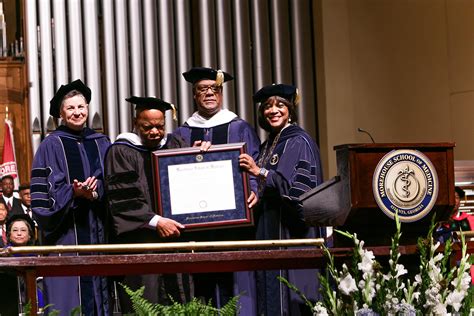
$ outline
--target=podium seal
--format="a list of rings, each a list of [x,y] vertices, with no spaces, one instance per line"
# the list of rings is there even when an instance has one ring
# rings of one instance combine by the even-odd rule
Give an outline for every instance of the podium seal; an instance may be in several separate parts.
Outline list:
[[[437,199],[439,187],[437,173],[431,161],[422,153],[416,150],[402,150],[390,151],[380,160],[374,172],[372,185],[373,193],[376,202],[380,209],[388,216],[393,219],[397,211],[401,222],[414,222],[420,220],[430,212]]]

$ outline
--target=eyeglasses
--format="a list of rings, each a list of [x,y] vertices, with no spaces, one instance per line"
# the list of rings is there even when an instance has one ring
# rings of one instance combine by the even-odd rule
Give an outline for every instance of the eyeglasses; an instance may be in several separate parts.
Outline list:
[[[199,94],[203,94],[207,93],[208,90],[211,89],[211,92],[215,94],[220,92],[221,90],[221,86],[218,86],[214,84],[215,85],[210,85],[202,86],[204,85],[198,86],[196,86],[196,92]]]

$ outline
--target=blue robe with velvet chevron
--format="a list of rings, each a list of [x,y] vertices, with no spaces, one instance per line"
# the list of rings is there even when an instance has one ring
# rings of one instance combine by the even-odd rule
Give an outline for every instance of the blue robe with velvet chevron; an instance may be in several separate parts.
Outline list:
[[[322,182],[322,171],[318,148],[313,139],[302,129],[295,125],[290,125],[283,129],[267,163],[264,167],[269,171],[266,180],[260,184],[260,207],[256,210],[257,240],[323,237],[324,232],[322,228],[307,227],[301,209],[286,201],[299,197],[303,193],[315,187]],[[317,270],[311,269],[297,270],[256,271],[257,279],[258,315],[299,315],[303,302],[297,295],[276,279],[277,276],[282,276],[298,287],[311,300],[315,300],[318,287],[316,275]],[[262,144],[260,152],[262,156],[268,143],[271,148],[276,135],[270,135],[269,139]],[[251,304],[243,309],[251,308]]]
[[[259,152],[260,140],[253,127],[248,123],[231,112],[226,110],[222,110],[210,120],[212,122],[202,122],[198,124],[192,119],[200,116],[195,113],[190,119],[172,133],[182,137],[189,146],[193,145],[196,140],[209,141],[213,144],[225,144],[245,142],[248,155],[249,154],[256,160]],[[252,290],[248,286],[254,283],[253,273],[243,272],[227,273],[217,273],[195,274],[194,278],[196,286],[196,295],[212,301],[218,307],[223,305],[234,295],[241,295],[240,300],[241,304],[245,305]],[[247,227],[245,228],[230,228],[189,233],[184,232],[182,236],[182,240],[205,241],[242,240],[251,240],[255,238],[254,227]],[[251,175],[249,179],[251,190],[257,193],[257,179]],[[223,115],[225,118],[221,119]]]
[[[91,129],[85,128],[80,132],[76,132],[64,126],[60,126],[43,141],[36,152],[33,163],[31,177],[31,194],[33,215],[44,235],[44,242],[49,245],[68,245],[105,243],[104,221],[106,214],[103,199],[104,194],[103,177],[103,159],[111,141],[104,135],[97,133]],[[52,309],[60,310],[61,315],[69,315],[71,309],[81,306],[83,315],[109,315],[107,282],[104,277],[93,277],[57,277],[44,279],[45,295],[46,303],[53,304]],[[97,180],[99,198],[94,201],[73,197],[73,184],[74,179],[82,181],[91,176],[95,176]]]
[[[192,146],[197,140],[208,141],[215,145],[218,144],[225,144],[245,142],[247,147],[247,153],[255,159],[257,158],[259,151],[260,141],[254,129],[247,122],[240,118],[237,117],[226,123],[207,128],[191,126],[186,122],[172,133],[181,137],[184,139],[188,146]],[[252,190],[256,192],[257,188],[256,178],[250,176],[250,185]]]

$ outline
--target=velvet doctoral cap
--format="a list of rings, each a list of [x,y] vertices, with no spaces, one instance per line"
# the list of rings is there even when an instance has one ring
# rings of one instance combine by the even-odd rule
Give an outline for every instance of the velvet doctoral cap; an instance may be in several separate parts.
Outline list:
[[[278,96],[283,98],[291,102],[295,102],[297,98],[298,94],[298,90],[295,86],[291,85],[283,84],[274,84],[272,85],[265,86],[259,90],[254,94],[253,99],[255,103],[260,103],[264,101],[273,96]]]
[[[455,193],[456,191],[461,199],[465,197],[465,191],[461,188],[457,186],[455,186]]]
[[[54,117],[59,118],[60,114],[61,105],[65,95],[74,90],[79,91],[84,97],[87,103],[89,103],[91,99],[91,89],[84,84],[80,79],[78,79],[68,84],[63,85],[59,88],[50,102],[50,115]]]
[[[177,120],[176,119],[176,109],[174,105],[158,98],[154,97],[142,97],[132,96],[128,98],[125,100],[135,105],[135,110],[142,110],[155,109],[159,110],[164,113],[168,110],[172,110],[173,112],[173,119]]]
[[[199,81],[207,79],[216,81],[218,86],[224,82],[228,81],[233,80],[233,77],[229,74],[220,70],[216,70],[211,68],[203,67],[194,67],[182,74],[186,81],[194,84]]]

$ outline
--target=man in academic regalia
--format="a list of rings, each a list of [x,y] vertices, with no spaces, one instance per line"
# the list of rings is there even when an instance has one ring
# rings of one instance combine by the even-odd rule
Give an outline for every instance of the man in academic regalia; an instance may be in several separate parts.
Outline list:
[[[151,153],[156,150],[186,147],[184,141],[179,137],[169,134],[165,135],[165,111],[174,110],[174,106],[162,100],[152,97],[131,97],[126,100],[135,105],[134,132],[120,134],[114,144],[110,147],[105,160],[106,188],[108,195],[108,204],[115,236],[114,241],[120,243],[132,243],[161,242],[173,237],[179,237],[184,226],[174,220],[157,215],[154,199],[152,159]],[[174,300],[183,302],[191,300],[189,296],[191,284],[186,277],[174,275],[138,275],[125,277],[123,282],[134,290],[144,285],[145,289],[144,297],[152,303],[169,304],[168,293]],[[126,294],[119,288],[122,312],[131,312],[131,304]]]
[[[193,97],[195,106],[197,110],[182,126],[175,130],[173,134],[182,136],[189,146],[198,144],[203,141],[210,141],[213,145],[245,142],[248,154],[257,159],[259,152],[260,141],[253,127],[234,113],[223,108],[223,84],[233,79],[231,75],[222,71],[204,67],[195,67],[182,74],[184,79],[193,85]],[[243,306],[255,290],[247,286],[252,283],[250,272],[237,272],[235,273],[216,273],[198,274],[194,275],[196,295],[212,301],[217,307],[223,306],[233,295],[240,295],[240,302]],[[248,228],[233,228],[213,230],[191,233],[184,233],[183,238],[187,240],[206,241],[235,240],[255,240],[254,227]],[[251,193],[248,201],[249,209],[257,205],[257,182],[256,177],[250,176]]]
[[[31,205],[34,219],[44,234],[44,245],[55,245],[99,244],[105,242],[105,234],[103,222],[106,216],[105,212],[103,178],[103,158],[110,142],[107,137],[85,126],[89,112],[89,103],[91,99],[91,91],[80,79],[60,87],[50,102],[50,114],[54,117],[62,119],[62,124],[41,143],[34,157],[31,175]],[[109,315],[107,279],[103,277],[93,276],[77,277],[54,277],[44,278],[45,302],[52,305],[51,309],[59,310],[62,315],[69,315],[72,310],[80,306],[83,315]]]

